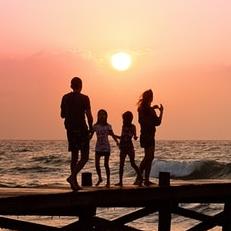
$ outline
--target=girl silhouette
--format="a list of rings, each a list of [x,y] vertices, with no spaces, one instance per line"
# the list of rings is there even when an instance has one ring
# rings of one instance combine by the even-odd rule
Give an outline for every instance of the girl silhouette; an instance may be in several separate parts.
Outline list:
[[[103,180],[101,174],[100,161],[101,157],[104,157],[104,164],[106,172],[107,180],[106,187],[110,187],[110,170],[109,166],[110,148],[110,144],[108,138],[109,134],[114,139],[118,146],[118,142],[116,137],[113,132],[111,125],[107,123],[107,119],[108,115],[106,111],[102,109],[98,111],[96,124],[94,124],[93,129],[92,137],[95,131],[97,139],[95,150],[95,163],[96,171],[98,176],[98,180],[96,184],[97,187]]]
[[[123,119],[123,123],[122,130],[120,138],[120,146],[119,144],[120,150],[120,159],[119,178],[119,183],[116,184],[116,186],[121,186],[122,188],[123,182],[123,172],[125,160],[127,155],[129,156],[131,165],[133,167],[137,174],[137,181],[139,181],[139,185],[143,184],[142,183],[142,176],[138,167],[135,162],[135,154],[134,147],[132,141],[133,137],[136,141],[138,137],[137,137],[136,133],[136,128],[134,124],[132,124],[133,116],[133,115],[130,111],[126,111],[128,112],[123,113],[122,117]]]

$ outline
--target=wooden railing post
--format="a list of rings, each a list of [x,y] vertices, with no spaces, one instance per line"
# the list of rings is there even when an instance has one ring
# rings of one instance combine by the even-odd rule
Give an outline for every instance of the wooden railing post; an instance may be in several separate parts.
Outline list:
[[[158,231],[170,231],[171,229],[171,206],[170,201],[164,201],[162,206],[160,208],[159,212],[159,216]],[[169,187],[170,185],[170,173],[168,172],[160,172],[159,175],[159,186],[162,187]]]
[[[159,172],[159,186],[162,187],[170,186],[170,173],[168,172]]]
[[[92,229],[93,224],[92,221],[94,215],[95,217],[96,212],[96,208],[94,207],[86,207],[82,209],[79,215],[79,220],[80,230],[89,231],[93,230]]]
[[[223,223],[222,231],[230,231],[231,229],[231,203],[229,202],[225,202],[224,208],[224,212]]]

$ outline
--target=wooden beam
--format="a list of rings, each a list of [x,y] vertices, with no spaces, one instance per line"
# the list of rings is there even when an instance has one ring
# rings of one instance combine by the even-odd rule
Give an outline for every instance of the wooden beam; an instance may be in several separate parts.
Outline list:
[[[97,188],[91,187],[75,192],[66,191],[54,193],[50,193],[46,191],[42,192],[39,188],[37,193],[33,193],[27,192],[19,196],[17,193],[0,196],[0,215],[37,215],[44,216],[48,215],[63,216],[79,216],[79,221],[64,227],[63,230],[67,229],[71,230],[71,226],[84,227],[82,230],[89,230],[95,225],[97,227],[102,224],[113,230],[113,223],[119,230],[128,229],[124,224],[159,210],[159,231],[169,231],[171,224],[171,213],[174,212],[177,214],[201,221],[203,221],[190,229],[190,231],[198,231],[207,229],[219,225],[223,225],[223,231],[231,231],[230,219],[231,215],[231,183],[205,184],[177,185],[170,186],[167,177],[165,183],[159,186],[145,187],[126,186],[122,188],[114,187],[109,189],[103,188]],[[133,213],[122,216],[111,221],[106,221],[99,223],[95,218],[95,208],[101,208],[110,207],[135,207],[144,208]],[[220,203],[225,204],[224,212],[218,214],[214,216],[209,216],[185,209],[176,207],[180,203]],[[1,220],[3,226],[12,225],[29,225],[39,227],[39,225],[27,222],[7,220],[3,217]],[[57,230],[57,228],[46,226],[44,230]],[[41,224],[41,231],[44,226]],[[26,230],[35,230],[30,228]]]
[[[55,227],[39,224],[34,223],[25,221],[17,220],[4,217],[0,217],[0,227],[2,228],[11,229],[19,231],[31,230],[42,231],[56,231],[60,229]]]
[[[231,204],[230,202],[226,202],[224,206],[224,215],[223,222],[222,231],[230,231],[231,229]]]
[[[170,231],[171,229],[171,202],[170,198],[162,202],[162,204],[159,208],[159,218],[158,227],[158,231]],[[170,173],[168,172],[160,172],[159,175],[159,184],[160,188],[166,188],[168,189],[170,185]]]
[[[170,186],[170,173],[168,172],[159,172],[159,186],[162,187],[166,187]]]
[[[159,204],[161,207],[162,201],[171,200],[171,202],[188,203],[224,203],[225,201],[230,199],[231,193],[231,184],[202,184],[200,185],[183,185],[164,187],[129,187],[104,189],[97,189],[93,188],[88,190],[81,190],[77,192],[50,193],[46,194],[45,193],[29,194],[22,196],[11,196],[6,198],[0,198],[0,215],[44,215],[65,216],[78,215],[78,207],[84,206],[107,207],[145,207],[151,204]]]
[[[110,225],[111,223],[112,222],[103,218],[95,217],[93,219],[93,223],[95,224],[94,226],[94,230],[97,231],[105,231],[103,230],[112,231],[119,231],[117,230],[124,231],[141,231],[141,230],[128,226],[124,225],[120,225],[119,227],[119,225],[115,227],[111,227]]]
[[[195,211],[179,207],[178,205],[177,207],[173,208],[173,213],[177,214],[178,215],[182,215],[180,216],[186,217],[197,220],[201,221],[205,221],[210,219],[211,217],[211,216],[199,213]]]
[[[81,208],[81,213],[79,215],[79,220],[80,230],[83,231],[81,230],[87,231],[91,231],[92,229],[92,221],[93,217],[96,213],[96,207],[84,207],[86,208]]]
[[[170,231],[171,229],[171,206],[170,202],[165,202],[163,204],[162,202],[162,206],[159,209],[159,218],[158,227],[158,231]]]
[[[82,208],[79,208],[80,212],[79,213],[79,217],[78,221],[72,223],[63,227],[62,226],[62,230],[69,231],[75,230],[76,231],[80,231],[85,230],[83,231],[88,231],[92,230],[93,224],[93,217],[95,216],[96,212],[96,208],[94,207],[86,207]]]
[[[216,226],[220,226],[222,222],[223,218],[224,212],[221,212],[213,216],[208,220],[202,222],[187,230],[185,231],[203,231],[208,230],[215,227]]]
[[[112,221],[112,222],[114,225],[119,224],[125,224],[140,218],[148,215],[152,213],[154,213],[158,211],[158,207],[145,207],[147,208],[143,208],[135,211],[136,212],[129,213],[113,220]]]

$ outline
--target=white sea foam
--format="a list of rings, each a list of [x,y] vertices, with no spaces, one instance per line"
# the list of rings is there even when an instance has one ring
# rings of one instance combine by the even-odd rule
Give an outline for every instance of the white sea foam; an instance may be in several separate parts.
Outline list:
[[[159,175],[159,172],[169,172],[172,178],[173,177],[182,177],[190,175],[194,170],[195,169],[195,165],[193,162],[181,161],[174,161],[158,160],[154,160],[153,164],[152,165],[151,176],[156,177],[160,176]]]

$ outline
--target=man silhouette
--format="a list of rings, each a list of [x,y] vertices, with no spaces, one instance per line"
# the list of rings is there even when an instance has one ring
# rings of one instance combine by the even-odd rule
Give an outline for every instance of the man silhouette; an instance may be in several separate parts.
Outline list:
[[[74,77],[71,81],[71,87],[73,91],[64,95],[61,102],[61,117],[64,118],[64,124],[66,129],[67,135],[68,145],[68,149],[71,153],[71,165],[70,163],[71,175],[67,179],[67,181],[70,185],[73,191],[77,191],[81,188],[77,181],[77,175],[87,162],[89,158],[89,133],[92,129],[93,118],[92,116],[90,102],[89,97],[81,93],[82,87],[82,80],[78,77]],[[81,153],[81,157],[79,161],[79,151]],[[85,118],[87,116],[87,124]]]

